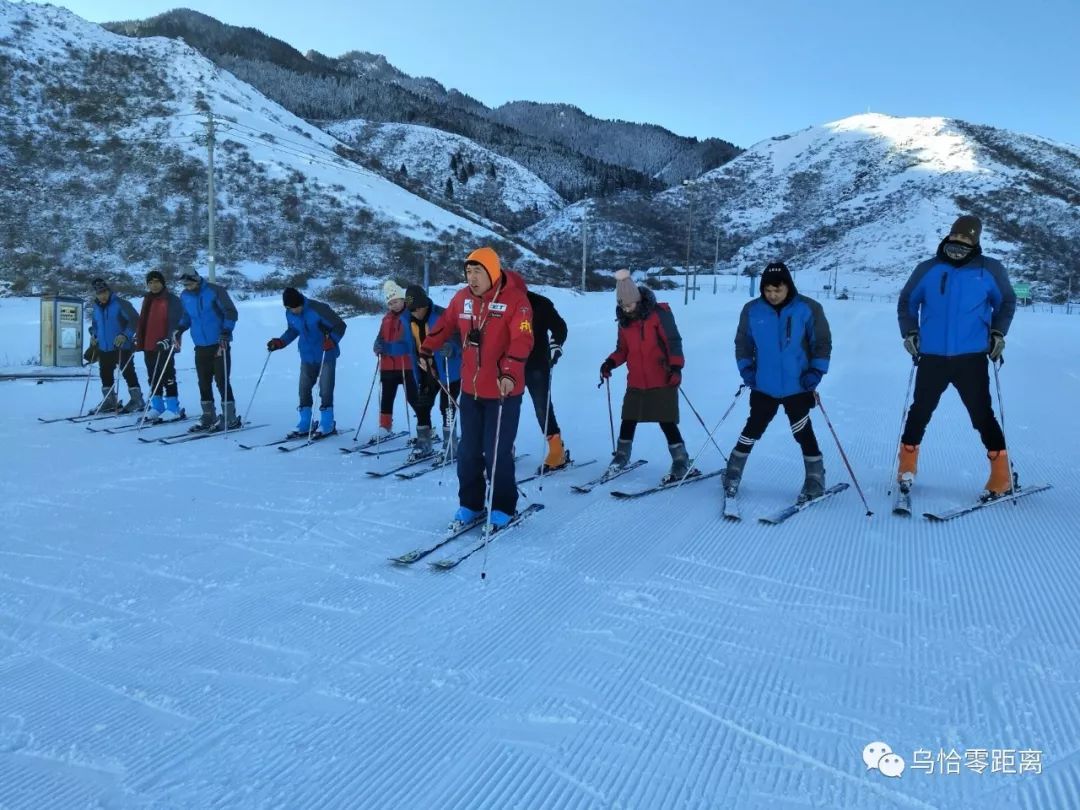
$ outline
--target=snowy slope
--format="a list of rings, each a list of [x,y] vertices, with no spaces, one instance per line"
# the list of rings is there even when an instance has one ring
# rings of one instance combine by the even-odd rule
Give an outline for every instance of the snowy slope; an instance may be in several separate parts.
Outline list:
[[[856,287],[901,281],[916,263],[931,254],[957,214],[974,212],[984,220],[984,246],[991,255],[1000,256],[1016,275],[1039,282],[1044,296],[1064,291],[1080,257],[1080,147],[947,118],[904,118],[868,113],[762,141],[723,166],[699,177],[692,189],[677,186],[656,196],[653,207],[667,210],[668,225],[681,231],[682,251],[654,257],[650,263],[684,264],[688,195],[694,195],[694,264],[712,267],[719,228],[720,268],[725,271],[759,268],[774,258],[784,258],[793,268],[823,273],[837,267]],[[576,212],[569,208],[529,228],[527,238],[550,249],[571,252]],[[597,220],[602,237],[605,225],[625,226],[639,217],[642,204],[628,197],[623,206],[613,206]]]
[[[374,154],[388,168],[395,169],[404,164],[410,178],[418,180],[432,193],[443,195],[447,179],[451,179],[454,187],[454,199],[489,216],[488,212],[475,207],[474,201],[487,204],[498,203],[514,214],[532,210],[540,216],[547,216],[561,209],[566,204],[554,190],[537,176],[517,163],[480,146],[470,139],[429,127],[415,125],[371,122],[355,119],[330,124],[326,130],[336,138],[366,154]],[[466,164],[472,163],[478,172],[463,184],[450,166],[454,157]]]
[[[435,244],[449,233],[469,244],[504,239],[490,229],[441,208],[335,153],[342,143],[275,104],[180,41],[160,38],[134,39],[113,34],[60,8],[0,1],[0,51],[12,58],[20,90],[13,98],[13,121],[26,138],[49,139],[51,125],[40,122],[59,92],[52,84],[59,81],[71,96],[95,104],[94,86],[81,86],[95,62],[129,65],[109,81],[130,72],[125,109],[112,112],[118,120],[103,124],[94,117],[80,117],[78,105],[70,113],[89,141],[71,154],[63,173],[44,171],[20,179],[50,204],[46,214],[55,233],[58,220],[76,234],[105,227],[103,241],[112,246],[107,227],[119,202],[150,209],[139,222],[146,231],[165,223],[178,206],[191,205],[191,190],[161,200],[159,188],[143,201],[149,180],[136,174],[143,161],[131,159],[110,177],[117,193],[97,196],[69,208],[65,180],[92,183],[103,156],[97,150],[176,148],[181,155],[205,166],[203,105],[209,105],[218,121],[219,244],[223,251],[230,247],[225,221],[234,218],[237,243],[256,228],[263,234],[251,240],[265,251],[274,230],[288,228],[280,209],[288,204],[302,206],[306,237],[342,235],[344,224],[329,228],[333,221],[346,222],[360,214],[386,228],[386,233],[367,233],[360,249],[374,265],[391,260],[393,243],[404,238]],[[65,258],[75,265],[85,264],[87,252],[75,243]],[[278,207],[256,183],[267,183],[284,200]],[[530,251],[524,250],[521,264],[539,261]],[[267,259],[265,255],[235,257],[239,266],[244,258]],[[159,241],[152,252],[156,258],[165,248]],[[166,175],[167,166],[156,166],[159,175]],[[291,257],[270,256],[283,264]]]
[[[33,415],[60,415],[77,409],[81,383],[1,383],[0,444],[6,450],[0,509],[0,806],[7,808],[572,808],[942,808],[1063,808],[1080,806],[1080,706],[1074,495],[1080,482],[1076,425],[1059,419],[1047,430],[1047,405],[1080,398],[1080,360],[1045,347],[1078,345],[1080,319],[1021,311],[1013,324],[1002,375],[1008,433],[1022,481],[1053,481],[1052,491],[940,525],[890,516],[886,494],[908,366],[890,304],[826,301],[836,349],[821,397],[876,514],[868,519],[854,489],[776,528],[751,520],[789,502],[802,482],[798,451],[780,417],[746,466],[742,524],[721,521],[715,481],[625,504],[600,491],[571,495],[568,484],[590,477],[599,464],[522,488],[547,508],[518,532],[492,542],[483,583],[479,555],[448,574],[391,566],[385,558],[434,539],[457,502],[453,473],[407,483],[364,476],[391,461],[340,455],[331,442],[286,456],[271,449],[244,452],[220,437],[174,447],[140,445],[132,435],[93,434],[74,424],[34,425]],[[605,393],[596,387],[598,365],[614,344],[613,295],[550,292],[571,326],[566,355],[554,373],[554,402],[573,455],[607,461],[610,445]],[[724,294],[673,307],[686,343],[685,390],[711,429],[731,401],[738,384],[729,344],[744,297]],[[956,395],[948,392],[926,435],[916,502],[919,511],[962,502],[981,489],[987,462]],[[1030,749],[1040,751],[1042,773],[929,775],[909,767],[918,750]],[[243,302],[236,337],[235,394],[246,406],[265,356],[264,342],[285,328],[277,298]],[[351,320],[337,379],[339,422],[355,429],[375,368],[369,349],[376,318]],[[247,436],[269,440],[293,424],[297,359],[291,348],[272,356],[250,416],[273,426]],[[634,454],[651,462],[619,482],[621,490],[649,485],[667,468],[660,430],[642,425]],[[0,312],[0,343],[24,346],[36,301],[10,301]],[[875,740],[887,741],[910,765],[896,780],[866,769],[860,752]],[[831,482],[848,479],[821,412],[812,413]],[[536,463],[542,438],[531,416],[523,412],[517,447]],[[179,362],[182,402],[198,407],[189,349]],[[746,414],[745,395],[716,436],[726,452]],[[704,432],[687,409],[680,425],[693,452],[704,446]],[[617,409],[625,378],[619,370],[612,384]],[[708,449],[698,463],[712,470],[719,456]]]

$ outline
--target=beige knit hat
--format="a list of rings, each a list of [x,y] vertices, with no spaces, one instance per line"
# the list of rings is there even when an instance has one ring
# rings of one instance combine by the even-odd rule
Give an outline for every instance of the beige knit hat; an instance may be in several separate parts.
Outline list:
[[[636,304],[641,300],[641,295],[636,285],[631,278],[630,270],[626,269],[617,270],[614,276],[616,280],[616,293],[617,301],[620,306]]]
[[[396,299],[404,300],[406,296],[404,289],[393,280],[389,279],[384,283],[382,288],[387,304]]]

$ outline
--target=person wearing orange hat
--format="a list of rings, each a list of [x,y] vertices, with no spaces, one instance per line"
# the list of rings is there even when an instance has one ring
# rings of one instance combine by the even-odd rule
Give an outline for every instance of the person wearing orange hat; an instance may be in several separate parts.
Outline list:
[[[438,323],[434,325],[421,345],[418,362],[428,374],[433,367],[433,354],[456,333],[460,335],[462,347],[460,414],[461,436],[458,449],[459,508],[450,527],[482,519],[486,496],[491,505],[487,519],[494,530],[506,525],[516,512],[517,498],[513,452],[525,383],[525,365],[533,346],[532,312],[525,282],[519,274],[503,267],[496,252],[488,246],[473,251],[465,261],[466,286],[455,294]]]

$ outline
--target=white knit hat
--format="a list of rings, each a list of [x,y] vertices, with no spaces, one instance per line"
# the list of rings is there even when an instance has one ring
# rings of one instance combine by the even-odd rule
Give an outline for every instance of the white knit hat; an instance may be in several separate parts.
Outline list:
[[[385,281],[382,288],[387,304],[396,299],[405,299],[405,290],[393,280],[392,279]]]

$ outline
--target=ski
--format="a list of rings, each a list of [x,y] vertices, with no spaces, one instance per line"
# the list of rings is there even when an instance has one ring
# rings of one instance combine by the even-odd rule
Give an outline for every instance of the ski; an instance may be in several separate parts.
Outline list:
[[[458,538],[474,529],[482,526],[486,518],[486,514],[482,514],[474,520],[464,523],[457,527],[449,530],[437,541],[426,547],[415,549],[397,557],[389,558],[391,562],[403,565],[410,565],[429,555],[450,542]]]
[[[452,569],[485,547],[486,543],[491,542],[496,538],[517,527],[530,516],[544,509],[544,504],[531,504],[523,510],[516,513],[508,524],[498,529],[492,529],[486,538],[466,551],[454,557],[446,558],[430,563],[431,567],[436,570],[444,571]]]
[[[372,456],[379,456],[403,451],[412,449],[415,445],[415,437],[408,440],[404,445],[394,447],[387,449],[374,447],[370,448],[364,447],[351,450],[351,452],[358,452],[363,455]],[[433,445],[441,443],[441,437],[433,436],[432,441]]]
[[[612,491],[610,494],[614,497],[621,499],[633,499],[649,495],[658,492],[674,489],[680,485],[680,481],[674,481],[667,483],[662,483],[646,489],[633,492]],[[691,475],[681,482],[685,486],[700,481],[719,476],[724,474],[725,470],[721,469],[706,473],[700,473],[696,475]]]
[[[193,433],[189,432],[165,437],[158,439],[144,439],[140,436],[140,441],[156,442],[161,444],[170,445],[174,445],[211,437],[214,436],[226,435],[226,430],[212,430]],[[267,424],[254,425],[246,424],[241,427],[228,430],[229,435],[250,430],[270,426]]]
[[[821,496],[809,500],[801,504],[794,504],[769,515],[760,517],[759,522],[774,525],[778,525],[794,515],[839,493],[849,488],[849,483],[843,482],[827,488]]]
[[[338,449],[344,454],[358,453],[370,454],[372,448],[379,448],[383,445],[409,435],[407,431],[398,431],[376,441],[374,437],[364,442],[357,443],[350,447],[343,447]],[[406,449],[406,447],[393,448],[399,450]],[[390,450],[383,450],[380,452],[393,452]]]
[[[578,493],[589,493],[593,489],[646,464],[648,460],[640,459],[630,463],[626,467],[613,473],[608,470],[596,478],[582,484],[572,485],[571,490]]]
[[[738,495],[727,495],[725,491],[724,496],[723,515],[726,520],[733,521],[742,521],[742,516],[738,501]]]
[[[278,446],[278,450],[284,452],[291,452],[308,447],[325,439],[343,432],[348,432],[348,428],[340,432],[336,429],[328,433],[315,432],[309,439],[305,439],[301,444],[291,444]]]
[[[592,459],[585,461],[578,461],[572,460],[561,466],[553,468],[547,469],[542,475],[546,477],[565,470],[580,468],[596,463],[596,459]],[[538,471],[526,477],[515,481],[518,486],[532,481],[541,478],[541,473]]]
[[[456,466],[457,461],[456,457],[445,461],[440,457],[435,462],[421,470],[395,473],[395,477],[404,480],[411,480],[431,472],[450,466]],[[520,454],[514,457],[515,464],[529,454]],[[441,452],[435,455],[442,456]],[[426,459],[431,457],[424,457]]]
[[[910,517],[912,512],[911,497],[911,487],[897,484],[894,496],[892,511],[894,515]]]
[[[1035,494],[1052,488],[1051,484],[1038,484],[1015,489],[1012,493],[984,500],[981,499],[971,504],[951,508],[941,512],[933,513],[929,512],[923,513],[924,517],[935,522],[942,522],[970,513],[987,506],[1009,501],[1014,501],[1027,495]]]
[[[120,412],[115,412],[111,411],[109,412],[84,414],[80,416],[73,416],[54,418],[47,418],[38,417],[38,421],[44,424],[50,424],[65,421],[75,423],[80,423],[115,417],[122,415]]]
[[[106,427],[92,427],[88,425],[86,429],[91,432],[101,432],[112,434],[127,432],[134,430],[154,428],[171,424],[178,424],[186,420],[186,413],[181,410],[181,418],[167,421],[162,419],[141,421],[118,426]]]
[[[434,451],[421,457],[412,460],[408,460],[396,466],[384,471],[377,471],[369,470],[365,471],[367,475],[376,478],[381,478],[395,474],[401,471],[436,459],[439,454]]]

